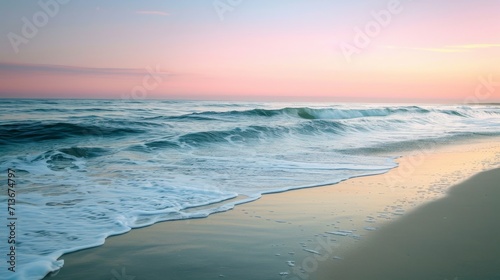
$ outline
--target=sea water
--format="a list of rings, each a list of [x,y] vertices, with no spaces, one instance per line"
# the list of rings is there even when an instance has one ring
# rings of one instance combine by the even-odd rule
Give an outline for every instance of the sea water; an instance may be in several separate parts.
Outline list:
[[[394,156],[403,151],[419,149],[432,145],[500,135],[500,107],[492,105],[420,105],[387,105],[307,103],[206,102],[188,101],[140,100],[37,100],[7,99],[0,104],[0,168],[3,184],[0,200],[5,209],[0,212],[3,221],[7,221],[7,173],[9,169],[16,170],[16,273],[5,273],[9,264],[4,261],[0,262],[0,279],[38,279],[63,265],[61,254],[103,244],[106,237],[167,220],[196,218],[231,209],[234,205],[258,199],[262,194],[337,183],[350,178],[383,173],[397,166]],[[3,242],[1,252],[7,252],[9,243]]]

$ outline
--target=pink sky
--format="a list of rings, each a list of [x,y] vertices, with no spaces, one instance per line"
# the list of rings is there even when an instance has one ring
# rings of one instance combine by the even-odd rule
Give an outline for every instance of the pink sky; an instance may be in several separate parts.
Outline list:
[[[118,10],[91,1],[79,8],[68,4],[26,44],[19,44],[17,55],[6,35],[1,43],[0,62],[0,94],[4,97],[29,97],[122,98],[142,87],[147,98],[286,100],[421,101],[462,101],[480,94],[482,102],[500,101],[500,22],[498,1],[406,1],[359,1],[351,4],[323,1],[270,3],[258,0],[245,2],[224,13],[222,19],[211,4],[186,6],[169,0],[159,8],[146,1],[145,7],[127,7],[123,4]],[[9,11],[14,15],[7,17],[2,32],[21,34],[23,22],[18,20],[37,8],[11,6]],[[373,28],[371,34],[361,36],[357,29]],[[160,74],[148,74],[147,67],[162,69]],[[384,14],[385,22],[375,22],[374,14]],[[145,90],[144,79],[150,82]]]

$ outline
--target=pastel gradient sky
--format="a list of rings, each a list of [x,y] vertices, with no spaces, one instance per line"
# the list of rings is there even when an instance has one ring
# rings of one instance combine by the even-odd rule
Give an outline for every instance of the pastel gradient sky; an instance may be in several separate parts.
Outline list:
[[[129,1],[111,0],[38,0],[0,1],[0,97],[45,98],[127,98],[131,96],[151,98],[185,99],[278,100],[328,101],[435,102],[459,102],[476,97],[481,102],[500,102],[500,0],[417,0],[355,0],[351,1],[329,0],[192,0],[188,1],[158,0]],[[39,3],[48,3],[49,7],[44,9]]]

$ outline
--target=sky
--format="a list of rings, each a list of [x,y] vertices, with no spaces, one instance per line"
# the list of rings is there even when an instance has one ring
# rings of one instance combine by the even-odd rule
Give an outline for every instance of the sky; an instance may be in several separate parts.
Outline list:
[[[20,0],[16,1],[0,1],[0,98],[142,98],[224,100],[259,100],[395,102],[500,102],[500,0],[349,0],[196,0],[184,1],[162,0],[126,1],[114,0]]]

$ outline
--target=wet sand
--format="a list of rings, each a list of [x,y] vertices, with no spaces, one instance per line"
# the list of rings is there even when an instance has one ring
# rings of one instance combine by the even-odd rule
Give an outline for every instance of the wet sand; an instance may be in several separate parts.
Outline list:
[[[327,265],[320,269],[319,279],[374,279],[428,279],[473,280],[500,279],[500,202],[500,169],[494,169],[477,175],[451,189],[449,196],[428,204],[405,216],[401,219],[385,226],[357,249],[345,256],[343,261]]]
[[[421,205],[443,197],[450,187],[480,172],[500,166],[500,141],[490,140],[471,144],[459,144],[442,148],[425,149],[406,155],[399,159],[400,166],[382,175],[356,178],[334,185],[267,195],[254,202],[238,206],[230,211],[216,214],[204,219],[173,221],[161,223],[107,239],[103,246],[64,255],[65,265],[60,271],[47,276],[46,279],[133,279],[212,279],[332,279],[332,270],[342,263],[349,272],[349,260],[367,248],[373,239],[396,221],[402,221]],[[351,262],[356,271],[374,261],[368,259],[365,263]],[[468,255],[475,256],[480,252],[474,251]],[[480,232],[488,230],[475,228]],[[358,279],[354,278],[335,278],[340,279]]]

